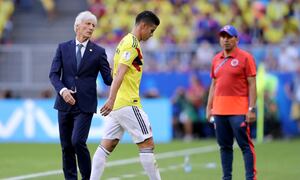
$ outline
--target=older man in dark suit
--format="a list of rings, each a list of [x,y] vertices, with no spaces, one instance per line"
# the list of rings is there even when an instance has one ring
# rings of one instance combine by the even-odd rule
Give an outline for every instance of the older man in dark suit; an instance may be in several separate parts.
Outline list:
[[[96,17],[88,11],[81,12],[76,18],[74,25],[74,30],[76,33],[76,39],[59,44],[54,58],[52,64],[49,76],[51,82],[57,93],[57,97],[55,103],[54,108],[58,110],[58,116],[60,139],[62,150],[63,169],[65,178],[69,180],[77,179],[77,174],[76,157],[82,178],[82,179],[87,180],[90,178],[91,166],[91,158],[86,144],[93,115],[96,111],[97,106],[96,81],[99,71],[100,71],[105,84],[110,86],[112,81],[111,72],[105,51],[103,48],[95,44],[89,40],[94,30],[97,23]]]

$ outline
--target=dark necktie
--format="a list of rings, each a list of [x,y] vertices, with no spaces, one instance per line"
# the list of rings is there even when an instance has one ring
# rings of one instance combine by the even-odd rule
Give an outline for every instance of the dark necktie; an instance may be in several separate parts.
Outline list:
[[[81,48],[84,46],[81,44],[76,45],[78,46],[78,49],[76,54],[77,66],[77,71],[79,68],[79,66],[82,58],[81,53]]]

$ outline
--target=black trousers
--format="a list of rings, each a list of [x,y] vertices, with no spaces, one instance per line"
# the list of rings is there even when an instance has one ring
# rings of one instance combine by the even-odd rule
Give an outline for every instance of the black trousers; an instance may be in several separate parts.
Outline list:
[[[244,160],[245,170],[246,174],[245,175],[245,180],[256,180],[256,157],[254,147],[250,135],[250,124],[246,123],[244,115],[215,115],[216,133],[217,140],[220,147],[221,160],[222,164],[223,174],[223,180],[231,180],[232,178],[233,149],[234,139],[236,139],[237,143],[242,151]]]
[[[60,136],[60,141],[62,149],[62,160],[64,176],[66,180],[77,180],[77,171],[76,158],[77,160],[79,169],[83,180],[89,180],[91,171],[91,160],[89,151],[86,144],[91,124],[92,116],[93,118],[93,113],[82,113],[75,105],[71,112],[58,111],[59,132]]]

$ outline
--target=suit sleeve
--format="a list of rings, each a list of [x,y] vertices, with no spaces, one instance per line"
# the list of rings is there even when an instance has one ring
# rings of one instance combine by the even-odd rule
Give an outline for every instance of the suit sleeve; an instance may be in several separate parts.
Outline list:
[[[107,56],[105,50],[103,49],[100,54],[100,72],[103,80],[106,85],[110,86],[112,82],[112,80],[111,69],[107,60]]]
[[[51,84],[53,85],[57,93],[59,93],[61,89],[65,87],[61,80],[62,68],[62,58],[61,49],[60,45],[59,45],[56,51],[55,57],[53,59],[50,70],[49,76]]]

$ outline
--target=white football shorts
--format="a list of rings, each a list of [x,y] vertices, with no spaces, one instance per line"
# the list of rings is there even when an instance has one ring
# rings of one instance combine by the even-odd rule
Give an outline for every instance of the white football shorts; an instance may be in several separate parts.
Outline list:
[[[132,138],[134,143],[140,143],[151,137],[152,137],[152,131],[151,126],[146,113],[141,109],[135,106],[127,106],[110,112],[110,114],[105,118],[104,123],[105,121],[104,128],[104,133],[102,139],[121,139],[123,135],[125,130],[130,134]]]

